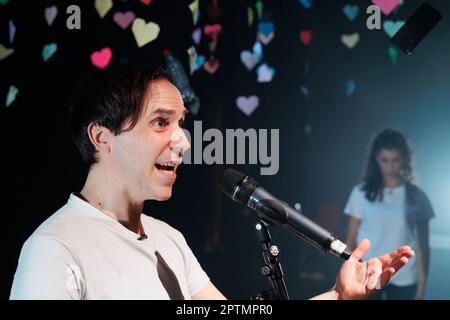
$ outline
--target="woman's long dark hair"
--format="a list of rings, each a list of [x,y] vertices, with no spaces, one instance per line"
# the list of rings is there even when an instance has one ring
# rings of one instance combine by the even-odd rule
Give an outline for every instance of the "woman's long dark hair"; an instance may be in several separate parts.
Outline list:
[[[367,165],[363,177],[363,184],[362,189],[365,193],[367,199],[372,202],[383,199],[383,193],[384,183],[382,174],[376,159],[379,153],[383,149],[391,150],[395,149],[399,151],[403,161],[403,166],[400,171],[402,180],[405,182],[410,182],[414,179],[414,175],[412,163],[412,151],[408,140],[404,134],[397,130],[392,128],[386,128],[377,134],[373,140],[370,148]]]

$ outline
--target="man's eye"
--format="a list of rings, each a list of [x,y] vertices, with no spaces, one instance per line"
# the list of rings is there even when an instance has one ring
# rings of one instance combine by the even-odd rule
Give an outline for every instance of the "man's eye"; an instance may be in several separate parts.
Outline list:
[[[154,125],[161,128],[165,127],[169,125],[169,123],[166,119],[162,118],[158,118],[152,121],[153,126]]]

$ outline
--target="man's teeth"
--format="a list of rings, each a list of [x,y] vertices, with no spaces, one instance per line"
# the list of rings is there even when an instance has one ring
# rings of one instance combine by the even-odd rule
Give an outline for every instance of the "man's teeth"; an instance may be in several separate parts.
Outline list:
[[[174,171],[175,167],[175,164],[172,162],[168,162],[164,163],[158,163],[154,165],[158,168],[157,169],[165,171]]]

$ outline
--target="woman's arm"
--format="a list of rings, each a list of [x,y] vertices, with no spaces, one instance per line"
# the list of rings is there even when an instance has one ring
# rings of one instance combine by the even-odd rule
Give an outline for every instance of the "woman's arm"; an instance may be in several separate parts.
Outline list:
[[[354,250],[356,246],[356,241],[357,235],[361,220],[350,216],[349,220],[347,236],[346,243],[350,251]]]
[[[429,266],[430,255],[429,238],[429,225],[428,220],[424,221],[417,222],[417,234],[418,244],[417,253],[418,277],[418,284],[416,292],[416,299],[423,299],[424,295]]]

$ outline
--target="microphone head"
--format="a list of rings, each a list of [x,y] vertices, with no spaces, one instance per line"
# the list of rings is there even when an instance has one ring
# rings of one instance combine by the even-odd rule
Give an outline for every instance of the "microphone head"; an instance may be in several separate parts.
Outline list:
[[[223,174],[219,186],[223,192],[234,200],[244,205],[247,205],[249,199],[254,190],[260,185],[250,177],[237,170],[231,169],[226,169]]]

